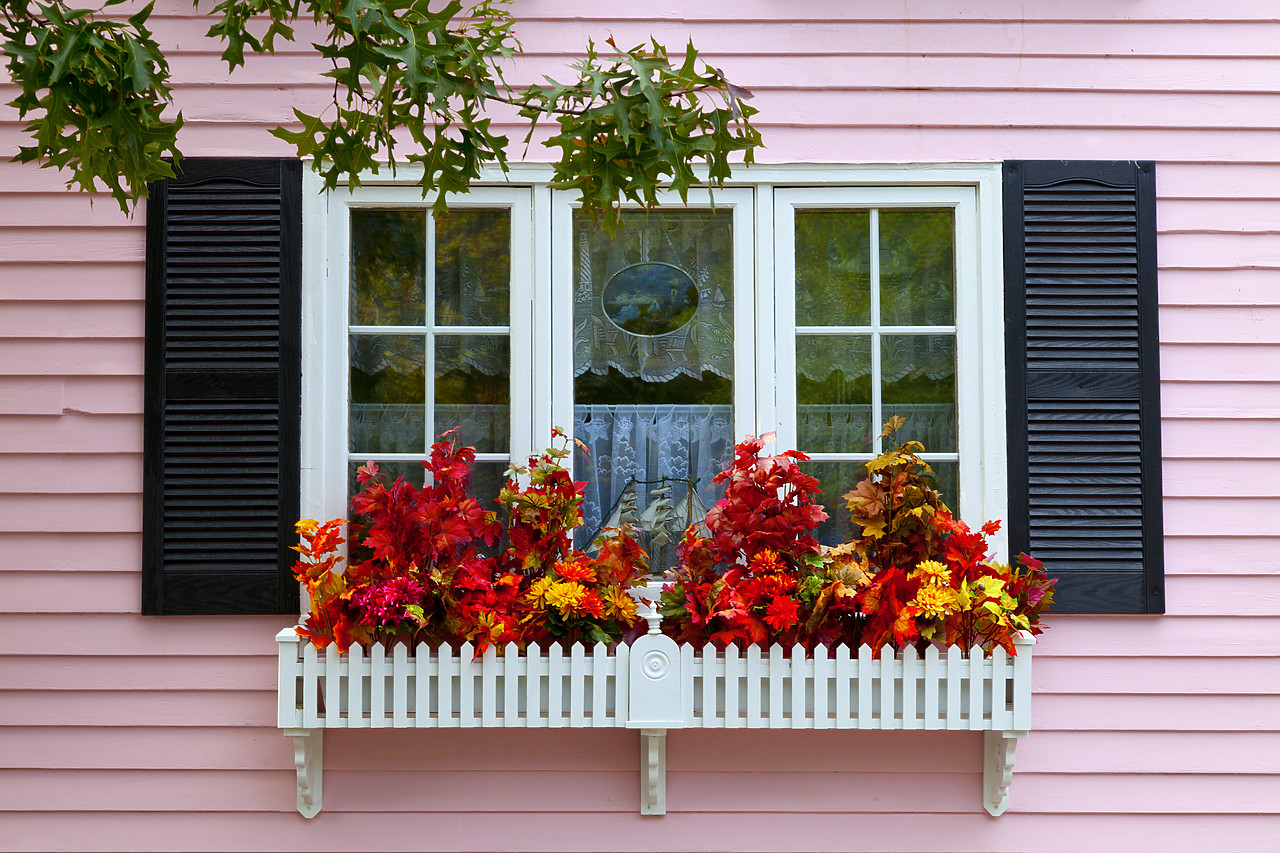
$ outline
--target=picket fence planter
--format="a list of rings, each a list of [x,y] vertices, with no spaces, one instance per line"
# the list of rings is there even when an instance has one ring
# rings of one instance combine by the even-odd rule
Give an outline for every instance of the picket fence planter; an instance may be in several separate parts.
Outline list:
[[[958,648],[903,651],[818,647],[811,656],[801,648],[695,649],[660,634],[656,615],[650,617],[650,632],[629,645],[538,649],[490,648],[477,657],[469,643],[459,649],[395,646],[388,652],[379,643],[366,650],[354,645],[345,655],[332,646],[320,653],[291,627],[279,633],[279,726],[294,739],[299,811],[308,818],[320,812],[322,800],[323,732],[325,728],[531,727],[623,727],[641,730],[641,814],[665,814],[666,731],[683,728],[712,728],[965,730],[985,732],[983,804],[994,817],[1006,810],[1017,741],[1029,730],[1033,639],[1028,633],[1015,638],[1016,658],[997,648],[989,656],[976,649],[966,657]]]

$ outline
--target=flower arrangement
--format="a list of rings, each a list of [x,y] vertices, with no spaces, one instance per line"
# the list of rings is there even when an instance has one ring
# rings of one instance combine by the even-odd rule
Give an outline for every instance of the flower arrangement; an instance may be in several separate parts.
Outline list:
[[[990,558],[988,538],[999,530],[999,522],[987,522],[976,532],[951,514],[931,482],[931,469],[918,455],[925,450],[919,442],[897,442],[896,433],[905,422],[893,417],[882,434],[892,446],[867,464],[868,477],[843,497],[862,534],[853,542],[821,548],[811,534],[826,514],[816,502],[817,481],[798,470],[805,455],[791,450],[775,456],[761,455],[764,440],[752,438],[738,445],[735,461],[720,478],[727,481],[726,495],[707,516],[708,539],[688,532],[680,548],[680,560],[661,596],[665,630],[679,641],[723,645],[732,642],[812,647],[818,643],[901,647],[933,642],[988,649],[998,646],[1014,653],[1013,637],[1021,629],[1040,634],[1039,618],[1052,602],[1054,584],[1040,562],[1022,553],[1011,568]]]
[[[560,463],[569,453],[564,447],[552,448],[511,470],[498,499],[509,518],[505,527],[467,491],[475,455],[474,447],[459,447],[449,431],[434,444],[424,465],[430,483],[418,489],[402,477],[388,485],[372,462],[356,472],[361,489],[350,502],[357,521],[350,524],[351,548],[345,571],[340,571],[343,519],[298,521],[299,542],[294,574],[306,586],[311,607],[298,633],[322,648],[333,642],[343,652],[353,643],[400,642],[436,645],[472,642],[481,650],[491,644],[560,641],[617,641],[636,621],[636,606],[627,593],[648,572],[644,553],[625,530],[607,531],[594,558],[572,548],[568,532],[580,521],[583,484],[574,482]],[[495,554],[487,554],[505,533],[508,547]],[[557,429],[552,438],[565,438]]]

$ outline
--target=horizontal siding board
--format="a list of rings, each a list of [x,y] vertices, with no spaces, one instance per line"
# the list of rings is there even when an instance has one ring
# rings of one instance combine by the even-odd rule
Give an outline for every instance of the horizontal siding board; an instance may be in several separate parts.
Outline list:
[[[0,375],[21,376],[58,376],[81,375],[142,376],[142,338],[98,338],[60,339],[16,338],[0,339]]]
[[[228,850],[264,850],[318,853],[345,851],[344,838],[377,838],[379,847],[424,850],[456,850],[464,838],[469,849],[535,853],[546,850],[578,850],[582,839],[610,838],[608,847],[617,853],[690,848],[758,853],[796,848],[797,837],[811,853],[848,852],[851,838],[864,849],[890,853],[919,853],[921,838],[947,838],[951,853],[1075,853],[1096,847],[1100,838],[1126,853],[1205,853],[1230,837],[1234,853],[1273,853],[1275,818],[1271,815],[1019,815],[1014,807],[1009,820],[995,821],[976,808],[962,815],[936,815],[890,812],[869,818],[866,813],[814,814],[767,810],[735,814],[730,840],[723,824],[704,815],[671,809],[662,821],[643,821],[619,804],[615,813],[583,813],[568,821],[562,811],[492,814],[477,822],[474,812],[435,813],[426,831],[422,816],[412,813],[352,813],[326,806],[324,824],[299,824],[297,813],[205,813],[195,825],[189,814],[156,812],[140,823],[137,813],[90,813],[58,815],[59,838],[86,853],[115,853],[122,837],[136,853],[224,853]],[[18,813],[4,816],[0,823],[16,841],[12,853],[47,851],[48,816]],[[635,831],[619,832],[620,823]]]
[[[1114,773],[1195,775],[1237,773],[1254,774],[1275,772],[1275,755],[1280,754],[1280,733],[1234,732],[1183,732],[1178,734],[1177,749],[1170,749],[1169,733],[1161,732],[1075,732],[1039,731],[1019,743],[1017,751],[1017,779],[1021,781],[1022,773],[1055,774],[1079,774],[1088,778]]]
[[[114,300],[95,303],[79,303],[76,311],[67,311],[65,305],[56,301],[9,301],[0,317],[0,336],[26,338],[141,338],[143,333],[143,303]]]
[[[337,771],[326,773],[326,789],[353,811],[406,812],[469,812],[479,815],[498,808],[520,812],[550,811],[567,799],[581,811],[611,812],[634,795],[633,771],[619,770],[560,775],[554,786],[536,784],[537,773],[508,772],[498,775],[459,771],[439,774]],[[1280,775],[1238,775],[1217,777],[1160,775],[1146,777],[1119,774],[1090,778],[1024,773],[1019,776],[1019,811],[1066,814],[1076,802],[1092,813],[1150,814],[1275,813]],[[199,780],[199,771],[114,771],[118,784],[103,784],[110,778],[100,771],[79,771],[72,780],[59,771],[11,770],[0,781],[0,809],[15,811],[139,811],[183,811],[189,808],[189,791]],[[880,778],[860,773],[812,774],[771,770],[758,779],[774,790],[790,790],[808,813],[848,812],[849,803],[896,803],[903,812],[928,809],[932,813],[969,813],[979,774],[965,774],[931,785],[927,776],[902,773]],[[221,771],[225,784],[204,795],[204,811],[288,811],[295,803],[281,771]],[[691,811],[731,814],[759,809],[735,786],[726,785],[724,773],[700,771],[670,773],[669,797]],[[927,801],[917,797],[922,786],[931,789]],[[477,799],[474,791],[483,784],[488,796]]]
[[[70,495],[83,492],[105,494],[137,494],[142,491],[141,453],[85,454],[72,458],[59,454],[13,454],[0,452],[0,482],[4,483],[4,491],[13,493]]]
[[[1032,706],[1032,731],[1133,731],[1166,733],[1172,747],[1181,732],[1273,732],[1280,728],[1280,696],[1245,696],[1233,698],[1210,695],[1134,695],[1063,694],[1037,697]]]
[[[217,726],[258,728],[276,724],[277,698],[275,690],[168,690],[157,687],[150,690],[118,691],[80,691],[72,703],[63,691],[25,691],[9,694],[0,710],[0,725],[42,727],[83,726],[118,727],[149,726],[204,727]]]
[[[1037,694],[1087,694],[1220,695],[1224,697],[1274,694],[1274,684],[1280,683],[1280,657],[1190,658],[1151,657],[1136,661],[1128,658],[1036,656],[1032,690]]]
[[[1222,447],[1236,448],[1244,458],[1259,459],[1280,458],[1280,446],[1274,442],[1275,431],[1280,428],[1280,419],[1260,418],[1216,418],[1198,415],[1194,417],[1165,420],[1162,424],[1162,452],[1165,458],[1213,459]],[[1195,533],[1166,526],[1166,536]],[[1270,536],[1268,528],[1258,528],[1244,535]]]
[[[273,725],[257,729],[220,727],[157,727],[107,728],[90,726],[0,728],[0,751],[6,768],[58,770],[277,770],[291,765],[293,757],[292,741]]]
[[[64,383],[60,377],[24,378],[0,377],[0,416],[24,415],[56,416],[62,414],[64,406]]]
[[[50,613],[55,614],[78,613],[137,613],[140,596],[140,575],[136,567],[132,571],[110,572],[86,568],[76,572],[58,571],[48,572],[5,570],[3,580],[7,593],[5,610],[14,613]],[[0,669],[14,662],[0,660]]]
[[[77,655],[151,655],[159,658],[199,656],[258,656],[273,648],[273,637],[293,621],[284,616],[228,616],[215,619],[176,618],[145,618],[138,615],[86,614],[13,614],[4,616],[9,631],[0,636],[0,654]]]
[[[1205,419],[1209,418],[1230,419],[1246,418],[1280,420],[1280,382],[1224,382],[1188,380],[1184,381],[1167,381],[1162,384],[1162,413],[1168,428],[1172,428],[1171,420],[1177,418]],[[1212,447],[1205,447],[1205,456],[1215,452]]]
[[[109,572],[136,571],[141,563],[141,543],[139,535],[125,532],[99,533],[73,533],[50,537],[43,534],[0,531],[0,552],[9,556],[4,565],[6,570],[77,572],[105,571]]]
[[[161,684],[174,691],[274,691],[277,677],[277,660],[276,656],[196,657],[109,656],[73,657],[42,655],[10,656],[0,662],[0,674],[8,691],[125,691],[150,690]]]

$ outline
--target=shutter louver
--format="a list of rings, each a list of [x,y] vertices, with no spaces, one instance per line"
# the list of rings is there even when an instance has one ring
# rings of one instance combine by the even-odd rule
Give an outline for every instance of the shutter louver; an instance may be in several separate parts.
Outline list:
[[[1060,579],[1054,611],[1104,613],[1163,612],[1163,537],[1161,513],[1157,311],[1153,165],[1149,163],[1029,161],[1005,164],[1006,293],[1011,551],[1029,551]]]
[[[148,207],[147,318],[143,612],[159,614],[222,614],[285,613],[297,610],[297,586],[291,577],[293,526],[298,514],[300,379],[301,170],[298,160],[187,160],[182,162],[177,178],[154,185]]]

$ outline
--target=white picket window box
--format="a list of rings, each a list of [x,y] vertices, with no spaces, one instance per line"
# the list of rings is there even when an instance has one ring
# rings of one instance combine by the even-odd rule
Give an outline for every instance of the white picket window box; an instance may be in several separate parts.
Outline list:
[[[649,632],[629,646],[507,649],[500,655],[493,646],[477,657],[472,647],[410,650],[399,644],[388,653],[379,643],[366,650],[354,645],[345,655],[331,647],[320,653],[291,627],[279,633],[279,726],[294,739],[299,811],[308,818],[318,813],[322,803],[323,730],[327,728],[398,727],[625,727],[641,730],[641,814],[665,814],[665,732],[685,728],[861,729],[872,730],[960,730],[985,732],[983,805],[995,817],[1007,808],[1017,740],[1029,732],[1033,638],[1025,633],[1014,640],[1019,654],[930,648],[925,652],[818,647],[811,656],[801,648],[696,649],[661,635],[654,615]]]

